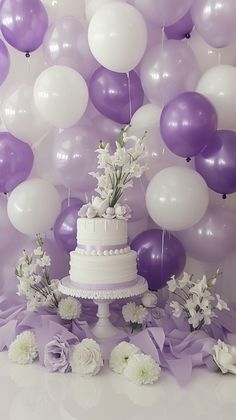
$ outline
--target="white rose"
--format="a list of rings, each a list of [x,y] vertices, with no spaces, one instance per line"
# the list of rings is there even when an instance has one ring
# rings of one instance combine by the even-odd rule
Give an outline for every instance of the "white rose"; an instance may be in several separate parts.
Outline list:
[[[86,338],[78,344],[73,347],[73,350],[71,362],[72,372],[79,374],[80,376],[84,376],[89,375],[89,376],[96,375],[100,370],[103,365],[103,361],[100,346],[92,339]]]
[[[91,205],[87,208],[86,215],[86,217],[89,218],[95,218],[97,216],[97,212],[95,208]]]
[[[118,219],[121,218],[123,219],[126,214],[126,206],[118,205],[115,208],[115,214]]]
[[[232,346],[225,343],[220,340],[219,339],[217,343],[213,348],[214,351],[213,355],[213,359],[220,369],[222,373],[231,373],[236,374],[236,346]]]
[[[92,201],[92,205],[96,210],[99,217],[101,217],[109,206],[109,200],[107,199],[101,199],[100,197],[96,196]]]
[[[157,295],[154,293],[149,291],[145,293],[142,298],[142,304],[147,308],[152,308],[156,307],[157,303]]]

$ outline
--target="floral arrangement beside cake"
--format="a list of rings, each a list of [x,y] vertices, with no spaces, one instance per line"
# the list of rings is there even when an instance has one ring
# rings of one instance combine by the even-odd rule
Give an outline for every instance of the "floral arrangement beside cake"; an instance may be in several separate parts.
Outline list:
[[[226,303],[213,289],[219,276],[218,270],[211,278],[196,279],[185,272],[179,280],[173,277],[168,281],[169,298],[164,302],[158,301],[158,292],[148,291],[138,300],[117,304],[111,310],[122,332],[113,349],[108,345],[109,351],[103,352],[96,340],[90,327],[96,316],[93,303],[64,296],[59,289],[59,280],[50,278],[50,256],[46,254],[42,238],[37,236],[35,249],[31,252],[24,250],[15,271],[18,282],[18,292],[0,297],[0,351],[7,350],[10,361],[15,363],[28,364],[38,360],[49,372],[72,373],[82,376],[92,376],[98,374],[105,364],[114,372],[121,375],[138,385],[155,383],[160,377],[161,369],[166,369],[175,376],[180,385],[184,385],[189,382],[193,367],[205,366],[209,371],[236,374],[236,305]],[[127,223],[132,210],[121,202],[123,190],[132,186],[133,178],[141,176],[144,170],[145,147],[143,139],[128,135],[128,126],[122,132],[116,144],[116,151],[111,155],[108,145],[101,143],[98,151],[98,172],[92,174],[98,181],[97,196],[79,210],[77,248],[71,254],[70,278],[74,283],[85,289],[103,289],[127,287],[137,282],[136,253],[127,246]]]
[[[98,171],[89,174],[97,179],[97,187],[95,191],[98,195],[92,198],[91,202],[84,205],[79,211],[77,225],[77,248],[71,252],[70,269],[70,279],[77,284],[79,288],[96,290],[113,289],[129,287],[137,283],[136,252],[131,250],[128,245],[127,222],[131,216],[131,210],[127,204],[122,204],[122,193],[127,188],[132,187],[134,178],[141,177],[145,169],[145,149],[144,138],[128,135],[129,125],[122,130],[116,144],[116,149],[114,153],[110,152],[109,144],[100,143],[98,150]]]

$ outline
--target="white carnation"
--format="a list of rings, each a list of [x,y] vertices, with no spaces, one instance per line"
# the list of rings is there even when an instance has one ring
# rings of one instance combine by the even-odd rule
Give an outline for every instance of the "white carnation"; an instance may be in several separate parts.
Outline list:
[[[72,372],[79,374],[81,376],[85,376],[87,375],[92,376],[97,374],[100,370],[103,365],[103,361],[100,346],[92,339],[87,338],[83,340],[78,344],[73,347],[73,351],[71,361]]]
[[[155,293],[148,291],[142,297],[142,304],[147,308],[152,308],[156,307],[157,303],[157,295]]]
[[[157,364],[151,356],[140,353],[141,354],[136,354],[131,357],[124,371],[124,376],[128,379],[134,383],[138,385],[147,384],[152,384],[158,380],[160,376],[161,369],[158,363]]]
[[[109,365],[111,369],[115,372],[119,374],[123,373],[123,372],[129,361],[131,357],[135,354],[140,353],[140,349],[134,345],[124,341],[120,343],[112,350],[110,357]]]
[[[23,333],[19,334],[9,347],[8,354],[10,361],[15,363],[22,364],[30,364],[37,358],[38,354],[37,346],[36,341],[35,334],[30,331],[24,331]]]
[[[220,340],[219,339],[217,343],[213,348],[214,351],[213,355],[213,359],[220,369],[222,373],[231,373],[236,374],[236,346],[232,346],[225,343]]]
[[[72,297],[68,297],[61,299],[58,305],[58,313],[62,319],[66,319],[69,320],[79,318],[81,314],[81,303],[76,299]]]
[[[130,322],[136,324],[144,324],[142,323],[146,320],[148,313],[147,309],[142,305],[137,305],[137,304],[133,302],[129,302],[131,303],[128,303],[122,307],[122,314],[126,322]]]

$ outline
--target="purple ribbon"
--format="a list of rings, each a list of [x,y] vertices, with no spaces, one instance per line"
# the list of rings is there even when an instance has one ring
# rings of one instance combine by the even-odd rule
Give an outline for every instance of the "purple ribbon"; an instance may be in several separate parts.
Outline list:
[[[72,280],[71,280],[78,289],[87,290],[97,291],[100,290],[107,290],[120,289],[134,286],[137,282],[137,277],[135,280],[119,283],[105,284],[101,284],[79,283],[75,282]]]

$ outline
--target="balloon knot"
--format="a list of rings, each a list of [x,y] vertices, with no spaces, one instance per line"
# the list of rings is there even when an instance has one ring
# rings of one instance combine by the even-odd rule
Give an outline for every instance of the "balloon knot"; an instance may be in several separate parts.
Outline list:
[[[186,33],[188,34],[185,34],[185,37],[186,39],[190,39],[191,36],[190,33]]]
[[[30,58],[30,53],[28,52],[26,52],[25,55],[26,58]]]
[[[191,160],[190,156],[189,158],[188,156],[186,159],[186,162],[190,162]]]
[[[222,196],[222,199],[226,199],[227,197],[226,193],[225,195],[224,193]]]

